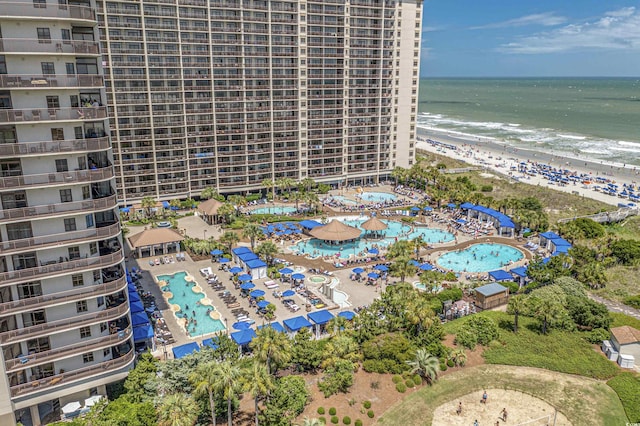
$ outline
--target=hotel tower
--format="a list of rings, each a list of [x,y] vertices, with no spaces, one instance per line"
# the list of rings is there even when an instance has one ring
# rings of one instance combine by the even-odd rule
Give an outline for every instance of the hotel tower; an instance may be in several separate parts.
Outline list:
[[[105,393],[105,385],[125,377],[134,362],[120,227],[117,214],[116,184],[111,143],[95,0],[0,0],[0,384],[0,425],[12,425],[19,421],[28,426],[49,422],[59,416],[60,406]]]

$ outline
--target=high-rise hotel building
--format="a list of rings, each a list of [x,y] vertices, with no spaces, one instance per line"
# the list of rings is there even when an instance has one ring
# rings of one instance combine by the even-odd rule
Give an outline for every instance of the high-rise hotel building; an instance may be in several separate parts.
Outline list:
[[[19,421],[26,425],[39,425],[55,417],[62,405],[98,394],[105,394],[105,384],[124,378],[134,362],[120,227],[117,215],[116,184],[110,135],[95,0],[2,0],[0,8],[0,425],[12,425]]]
[[[386,178],[395,166],[410,167],[413,161],[418,89],[422,10],[420,0],[97,0],[101,41],[119,201],[127,204],[147,196],[164,200],[197,196],[208,186],[225,193],[260,189],[263,180],[312,178],[318,182],[337,184],[365,184]]]

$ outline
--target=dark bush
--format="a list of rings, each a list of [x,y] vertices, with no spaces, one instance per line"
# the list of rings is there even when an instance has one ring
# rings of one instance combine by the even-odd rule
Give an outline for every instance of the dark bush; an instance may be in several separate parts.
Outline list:
[[[408,388],[413,388],[415,385],[412,379],[407,379],[405,382],[405,386]]]
[[[445,363],[441,363],[440,366],[440,370],[442,371],[446,371],[448,368],[446,364]]]
[[[325,414],[325,410],[324,407],[318,407],[317,412],[320,416],[321,415]]]
[[[401,382],[402,381],[402,377],[399,375],[394,375],[392,378],[393,383],[397,384]]]
[[[636,309],[640,309],[640,293],[639,295],[631,296],[624,298],[623,303]]]
[[[449,359],[446,363],[449,368],[455,367],[454,366],[455,364],[453,360]]]
[[[339,419],[338,416],[332,416],[330,420],[332,424],[337,424],[339,423]]]
[[[365,409],[370,409],[372,404],[370,403],[372,402],[368,401],[369,400],[363,402],[363,405]]]
[[[405,384],[403,383],[400,383],[396,384],[396,390],[401,393],[405,393],[407,388]]]
[[[373,410],[368,410],[367,415],[369,418],[373,418],[375,414],[374,414]]]
[[[358,419],[354,422],[354,426],[363,426],[363,424],[362,420]]]
[[[329,410],[329,414],[332,416],[336,415],[336,408],[332,407]]]
[[[420,385],[422,382],[422,377],[420,375],[416,374],[415,374],[412,379],[416,386]]]
[[[492,192],[493,190],[493,186],[491,185],[482,185],[480,189],[482,193],[483,192]]]
[[[346,417],[343,417],[342,421],[344,425],[350,425],[351,423],[351,418],[348,416],[344,416]]]
[[[327,424],[326,417],[322,417],[322,416],[317,419],[321,422],[321,423],[325,425]]]

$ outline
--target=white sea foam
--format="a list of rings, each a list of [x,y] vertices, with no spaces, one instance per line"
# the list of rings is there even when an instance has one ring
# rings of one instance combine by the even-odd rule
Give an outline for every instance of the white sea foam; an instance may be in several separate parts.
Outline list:
[[[638,142],[620,141],[616,142],[620,145],[627,146],[633,146],[640,147],[640,143]]]
[[[564,134],[558,134],[558,137],[561,137],[566,139],[579,140],[585,140],[588,138],[585,136],[570,135]]]

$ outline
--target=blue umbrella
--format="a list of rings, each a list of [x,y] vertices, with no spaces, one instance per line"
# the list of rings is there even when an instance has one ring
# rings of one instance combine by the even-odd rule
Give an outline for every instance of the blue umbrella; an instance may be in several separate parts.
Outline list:
[[[236,266],[231,268],[230,269],[229,271],[234,274],[237,274],[244,271],[243,270],[241,267]]]
[[[238,277],[240,281],[250,281],[252,280],[252,276],[248,274],[243,274]]]
[[[379,271],[384,272],[388,271],[388,267],[385,265],[376,265],[374,268],[374,269]]]
[[[284,297],[290,297],[295,295],[295,291],[291,290],[287,290],[282,293],[283,298]]]
[[[254,298],[261,297],[262,297],[266,294],[265,291],[261,290],[257,289],[259,290],[254,290],[249,293],[250,296]]]
[[[247,322],[237,322],[233,324],[232,323],[232,328],[236,329],[237,330],[245,330],[249,328],[250,328],[250,324]]]
[[[240,288],[243,290],[250,290],[254,288],[255,286],[256,285],[251,282],[246,282],[242,284],[241,283]]]
[[[291,278],[295,280],[303,280],[305,277],[305,275],[298,273],[294,274],[293,274]]]
[[[257,303],[257,307],[262,309],[267,307],[267,306],[271,303],[265,300],[262,300]]]
[[[375,248],[372,248],[368,250],[369,255],[370,254],[374,254],[375,255],[379,254],[379,250]]]
[[[282,274],[289,274],[293,273],[293,270],[289,268],[283,268],[278,271]]]
[[[424,271],[428,271],[433,270],[433,266],[427,263],[423,263],[425,264],[420,265],[420,269]]]
[[[427,206],[422,210],[427,211],[431,211],[434,209],[431,207]]]
[[[411,208],[411,211],[418,211],[422,210],[418,207],[415,206]]]
[[[338,313],[338,316],[342,317],[348,320],[352,320],[355,316],[356,315],[354,312],[350,311],[345,311]]]
[[[379,274],[372,272],[368,274],[368,277],[373,279],[377,279],[379,278]]]
[[[364,269],[359,267],[352,269],[352,272],[356,274],[360,274],[364,272]]]
[[[221,250],[217,249],[210,251],[210,254],[215,256],[217,255],[221,255],[225,253]]]
[[[226,263],[230,262],[230,259],[226,258],[221,258],[217,261],[220,263]]]
[[[408,262],[412,265],[415,266],[419,266],[419,262],[415,261],[417,260],[412,259]]]

